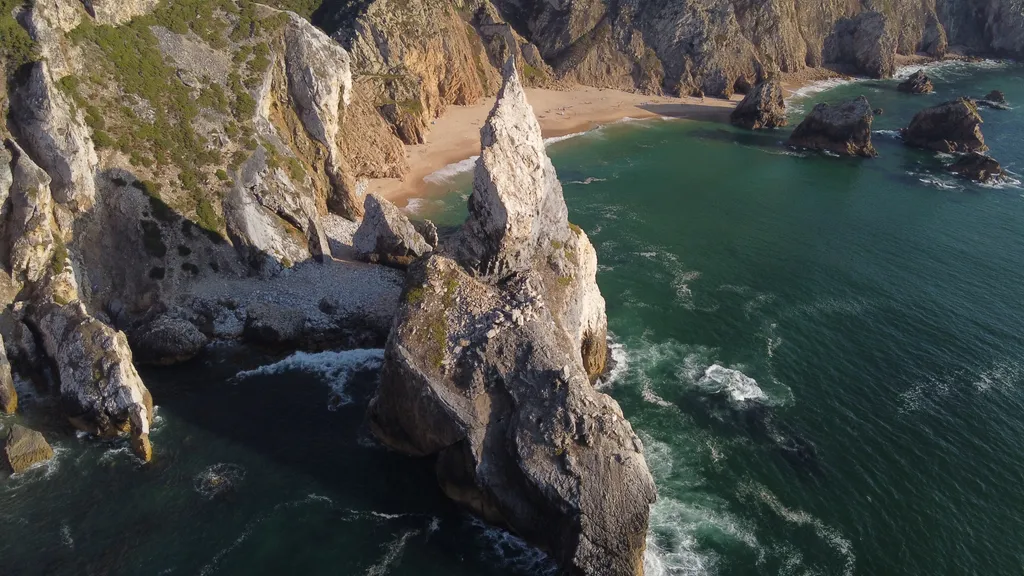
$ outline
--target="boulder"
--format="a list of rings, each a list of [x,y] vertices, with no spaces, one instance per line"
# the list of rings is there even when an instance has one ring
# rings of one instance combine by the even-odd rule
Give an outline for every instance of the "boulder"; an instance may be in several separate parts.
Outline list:
[[[861,96],[853,100],[834,107],[824,103],[818,104],[793,132],[788,141],[788,145],[803,148],[828,151],[845,156],[874,157],[878,155],[871,142],[871,131],[873,120],[873,113],[869,103],[865,97]]]
[[[885,14],[875,11],[865,11],[852,18],[844,18],[836,22],[834,30],[824,43],[823,57],[826,62],[850,65],[860,72],[872,78],[892,78],[896,69],[895,59],[897,48],[898,37],[891,21]]]
[[[915,115],[909,126],[901,131],[904,143],[910,146],[950,153],[984,152],[988,150],[981,129],[982,119],[975,104],[967,98],[960,98],[924,110]]]
[[[132,449],[143,461],[149,461],[153,455],[148,433],[154,416],[152,398],[133,365],[132,353],[124,333],[117,331],[89,315],[84,306],[77,301],[62,305],[52,301],[41,305],[33,312],[31,320],[54,367],[60,385],[61,405],[73,425],[81,430],[103,437],[113,437],[125,432],[130,433]]]
[[[8,435],[5,446],[4,453],[7,464],[14,473],[21,473],[38,463],[50,460],[54,457],[54,452],[41,433],[15,423]]]
[[[510,60],[496,106],[482,131],[483,155],[477,167],[469,219],[455,238],[410,266],[403,300],[386,347],[381,383],[368,411],[372,431],[385,445],[412,456],[436,456],[436,475],[446,495],[490,523],[501,525],[550,552],[565,573],[599,576],[634,576],[642,573],[649,509],[657,494],[640,443],[615,400],[593,388],[589,379],[604,367],[607,323],[596,279],[596,253],[584,232],[568,223],[561,187],[545,153],[539,127]]]
[[[776,80],[767,80],[755,86],[734,110],[731,115],[731,121],[734,125],[751,130],[767,128],[783,127],[787,125],[786,109],[781,84]]]
[[[271,303],[261,303],[249,306],[246,311],[246,319],[243,332],[243,337],[250,342],[263,345],[276,346],[291,345],[297,343],[304,333],[306,318],[304,313],[300,310]]]
[[[929,78],[921,69],[914,73],[906,80],[898,85],[897,91],[914,94],[926,94],[934,92],[934,86]]]
[[[992,102],[1003,104],[1007,103],[1005,95],[1002,91],[997,90],[993,90],[986,95],[983,99]]]
[[[16,411],[18,398],[13,379],[11,365],[8,359],[5,345],[2,337],[0,337],[0,413],[5,414],[12,414]]]
[[[353,246],[358,256],[362,259],[401,268],[405,268],[414,260],[430,252],[432,247],[417,230],[413,223],[391,202],[375,194],[368,194],[364,201],[364,218],[353,238]]]
[[[950,171],[960,176],[983,183],[993,182],[1005,177],[1006,173],[995,159],[979,152],[971,152],[961,156],[953,163],[948,167]]]
[[[130,343],[137,364],[147,364],[165,366],[187,361],[198,355],[209,342],[208,338],[193,324],[187,320],[170,317],[165,315],[157,318],[145,324],[131,333]]]

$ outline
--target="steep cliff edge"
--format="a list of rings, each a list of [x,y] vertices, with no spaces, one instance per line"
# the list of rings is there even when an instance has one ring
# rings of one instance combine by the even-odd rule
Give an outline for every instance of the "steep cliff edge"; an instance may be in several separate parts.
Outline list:
[[[603,300],[596,284],[596,254],[584,232],[568,223],[562,191],[546,153],[540,131],[513,66],[509,65],[496,105],[481,133],[482,153],[476,171],[469,218],[460,232],[436,251],[413,264],[406,282],[404,300],[386,349],[381,385],[369,408],[372,430],[389,447],[415,456],[436,455],[438,481],[447,495],[489,522],[505,526],[550,552],[567,573],[600,576],[642,575],[645,534],[655,489],[643,456],[643,448],[615,401],[594,389],[589,379],[604,369],[606,320]]]

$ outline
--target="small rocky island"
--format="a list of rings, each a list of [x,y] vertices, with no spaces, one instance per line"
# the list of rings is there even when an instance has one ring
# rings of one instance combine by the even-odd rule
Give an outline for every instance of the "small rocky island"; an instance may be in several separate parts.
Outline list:
[[[934,92],[934,86],[931,80],[921,69],[914,73],[906,80],[897,86],[898,91],[913,94],[928,94]]]
[[[546,152],[539,125],[510,59],[496,104],[481,132],[482,152],[476,167],[468,219],[459,231],[441,240],[438,248],[410,266],[398,315],[387,344],[381,384],[369,410],[373,433],[387,446],[413,456],[435,456],[438,481],[448,496],[490,523],[506,527],[549,552],[567,573],[600,576],[642,575],[649,507],[657,497],[642,445],[614,399],[596,390],[591,383],[605,368],[607,352],[605,302],[596,283],[597,255],[583,230],[569,223],[562,188]]]
[[[843,156],[876,157],[877,153],[871,141],[871,132],[874,116],[871,106],[863,95],[853,100],[834,106],[824,103],[818,104],[793,132],[786,144],[794,147],[826,151]]]
[[[908,127],[901,130],[903,141],[909,146],[928,149],[946,153],[954,153],[983,152],[988,150],[981,129],[983,121],[975,103],[967,98],[960,98],[924,110],[915,115]]]
[[[744,98],[733,111],[730,118],[733,125],[750,130],[784,127],[788,124],[786,113],[786,108],[781,84],[778,80],[770,79],[756,85]]]

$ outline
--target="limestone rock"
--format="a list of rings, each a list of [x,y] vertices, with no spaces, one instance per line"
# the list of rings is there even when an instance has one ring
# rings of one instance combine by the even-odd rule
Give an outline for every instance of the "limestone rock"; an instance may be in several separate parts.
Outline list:
[[[436,225],[431,220],[425,220],[421,221],[415,221],[413,224],[416,230],[431,248],[436,248],[439,243],[439,233]]]
[[[845,63],[852,65],[859,71],[873,78],[891,78],[895,72],[895,59],[897,47],[897,39],[889,17],[880,12],[871,11],[861,13],[853,18],[842,19],[836,23],[833,33],[825,42],[824,57],[826,62]]]
[[[85,0],[85,5],[90,14],[99,24],[114,25],[122,24],[142,15],[149,13],[157,7],[161,0]]]
[[[149,461],[152,456],[149,433],[154,414],[152,398],[132,363],[132,353],[124,334],[113,329],[89,315],[81,303],[76,301],[65,305],[54,302],[42,304],[34,311],[32,320],[41,339],[46,353],[53,363],[59,382],[62,408],[76,427],[87,432],[105,437],[115,436],[123,432],[130,432],[133,450],[142,460]]]
[[[967,98],[960,98],[924,110],[915,115],[909,126],[901,131],[904,143],[910,146],[929,149],[947,153],[960,152],[983,152],[988,150],[981,129],[982,119],[975,104]]]
[[[1006,173],[995,159],[979,152],[971,152],[958,158],[953,164],[948,167],[950,171],[963,177],[980,182],[985,183],[997,181],[1004,177]]]
[[[807,118],[794,130],[788,141],[789,145],[802,148],[830,151],[843,156],[852,156],[873,157],[877,154],[871,142],[871,129],[873,121],[873,113],[869,103],[865,97],[861,96],[856,99],[834,106],[824,103],[817,104]]]
[[[131,333],[130,343],[137,364],[170,365],[187,361],[199,354],[210,340],[190,322],[164,315],[152,320]]]
[[[29,158],[27,154],[12,141],[6,143],[13,156],[12,184],[10,190],[11,216],[4,229],[10,248],[10,261],[12,274],[29,282],[39,281],[46,273],[50,265],[55,245],[51,224],[52,200],[50,189],[50,177]]]
[[[8,359],[5,345],[2,337],[0,337],[0,413],[5,414],[13,414],[17,408],[18,399],[16,390],[14,384],[11,365]]]
[[[412,222],[395,206],[387,200],[375,194],[368,194],[364,202],[365,216],[353,239],[353,246],[360,258],[399,267],[406,267],[414,260],[431,251],[432,247],[416,229]]]
[[[481,129],[482,152],[475,168],[473,192],[469,200],[469,217],[464,225],[464,241],[461,251],[461,260],[482,275],[501,277],[529,268],[538,249],[546,248],[553,242],[563,242],[568,238],[567,209],[553,165],[547,155],[539,124],[527,100],[515,69],[514,59],[510,59],[504,67],[505,81],[487,122]]]
[[[23,472],[35,464],[53,459],[54,452],[41,433],[27,428],[16,423],[11,429],[6,440],[4,452],[7,464],[15,474]]]
[[[934,92],[934,86],[932,82],[921,69],[914,73],[906,80],[898,85],[897,88],[900,92],[915,94],[926,94]]]
[[[263,303],[249,306],[246,312],[246,318],[243,335],[245,339],[251,342],[264,345],[275,346],[288,345],[297,343],[302,336],[306,320],[304,313],[300,310],[286,307],[271,303]]]
[[[96,185],[93,177],[99,163],[88,127],[81,112],[56,85],[45,61],[34,64],[26,82],[15,91],[11,100],[12,129],[27,152],[52,178],[51,188],[54,200],[69,207],[72,211],[86,211],[95,203]]]
[[[766,80],[753,88],[731,114],[731,120],[734,125],[744,128],[753,130],[757,129],[783,127],[787,125],[786,110],[781,84],[776,80]]]
[[[589,380],[605,367],[607,322],[603,301],[596,283],[597,255],[583,231],[568,224],[560,186],[541,143],[537,126],[510,62],[499,100],[481,133],[484,156],[478,165],[469,220],[457,235],[409,267],[404,298],[386,347],[381,383],[368,411],[372,431],[389,447],[414,456],[435,455],[438,481],[447,495],[487,521],[504,526],[550,552],[566,573],[600,576],[631,576],[642,573],[649,507],[657,495],[639,441],[614,400],[594,389]]]

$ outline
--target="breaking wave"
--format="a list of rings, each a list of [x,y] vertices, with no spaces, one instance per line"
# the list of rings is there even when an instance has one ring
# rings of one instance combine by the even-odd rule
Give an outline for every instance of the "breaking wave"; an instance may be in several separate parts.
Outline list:
[[[346,392],[346,388],[353,377],[357,374],[377,370],[383,365],[384,349],[357,349],[345,351],[331,351],[315,353],[297,352],[278,362],[251,370],[240,372],[233,378],[236,382],[250,377],[274,375],[295,371],[316,374],[333,389],[329,405],[331,409],[351,403],[352,399]]]
[[[737,370],[726,368],[718,364],[714,364],[705,370],[703,377],[697,383],[697,387],[709,394],[726,396],[735,404],[747,404],[753,402],[762,402],[767,400],[767,396],[754,379],[749,377]]]
[[[432,173],[424,178],[425,182],[433,184],[444,184],[460,174],[471,171],[475,168],[479,156],[473,156],[464,160],[450,164]]]
[[[245,477],[247,472],[242,466],[231,463],[221,463],[210,466],[194,477],[193,489],[207,499],[211,500],[236,489]]]

